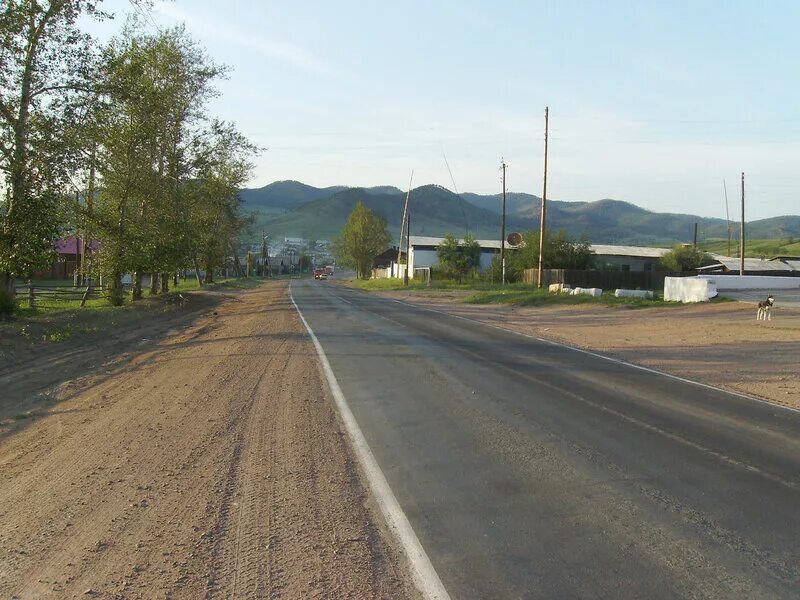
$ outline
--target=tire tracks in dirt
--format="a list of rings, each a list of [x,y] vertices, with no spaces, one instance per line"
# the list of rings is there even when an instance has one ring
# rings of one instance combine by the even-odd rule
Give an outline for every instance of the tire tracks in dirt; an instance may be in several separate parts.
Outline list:
[[[0,596],[24,599],[78,597],[105,598],[413,598],[398,552],[388,543],[367,504],[368,498],[317,367],[315,352],[289,302],[284,282],[273,282],[222,303],[214,313],[200,318],[188,328],[135,355],[101,379],[89,377],[70,386],[65,398],[23,425],[10,424],[0,439],[0,516]]]

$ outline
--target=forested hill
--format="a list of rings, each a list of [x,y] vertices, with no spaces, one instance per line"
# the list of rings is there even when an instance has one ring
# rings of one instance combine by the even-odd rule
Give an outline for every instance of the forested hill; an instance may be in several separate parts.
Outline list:
[[[342,186],[319,188],[292,181],[281,181],[256,189],[243,189],[240,195],[246,209],[256,215],[255,231],[263,230],[274,236],[296,236],[311,239],[329,239],[338,234],[355,204],[360,201],[386,218],[393,234],[398,236],[405,193],[395,187],[353,188]],[[628,202],[606,199],[592,202],[548,201],[548,227],[562,229],[573,235],[586,235],[593,243],[639,244],[665,244],[690,241],[694,223],[698,222],[700,239],[722,239],[727,236],[725,219],[714,219],[682,214],[659,213],[646,210]],[[426,185],[411,190],[411,232],[416,235],[471,234],[481,238],[498,238],[500,229],[501,196],[464,193],[460,196],[440,186]],[[509,193],[507,197],[507,231],[538,228],[541,198],[523,193]],[[790,215],[748,222],[748,234],[752,239],[800,237],[800,216]]]

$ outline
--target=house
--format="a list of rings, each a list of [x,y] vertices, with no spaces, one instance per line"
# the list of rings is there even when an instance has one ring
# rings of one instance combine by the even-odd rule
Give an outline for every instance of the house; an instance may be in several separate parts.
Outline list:
[[[438,263],[437,247],[444,241],[444,238],[423,236],[410,236],[409,251],[409,265],[411,275],[415,269],[430,267],[435,267]],[[481,250],[479,269],[484,270],[489,268],[494,257],[500,250],[500,240],[476,240],[480,246]]]
[[[595,266],[599,268],[608,267],[625,271],[641,272],[646,271],[655,271],[657,265],[663,256],[671,251],[665,248],[607,245],[591,245],[590,247],[595,256]]]

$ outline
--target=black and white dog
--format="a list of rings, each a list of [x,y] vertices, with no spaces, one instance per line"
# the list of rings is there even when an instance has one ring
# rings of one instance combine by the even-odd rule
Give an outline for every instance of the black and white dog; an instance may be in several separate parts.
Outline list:
[[[760,301],[758,302],[757,320],[771,320],[771,309],[773,306],[775,301],[773,296],[770,294],[766,300]]]

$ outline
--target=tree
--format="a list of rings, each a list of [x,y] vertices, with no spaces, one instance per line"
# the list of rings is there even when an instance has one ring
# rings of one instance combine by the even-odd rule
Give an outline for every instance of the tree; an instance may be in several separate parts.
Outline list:
[[[83,13],[104,17],[97,9],[100,1],[84,0],[6,0],[0,12],[0,169],[5,196],[0,201],[0,290],[14,296],[14,278],[45,264],[50,255],[59,231],[59,208],[69,184],[68,150],[63,133],[76,107],[86,95],[94,93],[92,75],[93,55],[89,36],[80,32],[75,25]]]
[[[464,276],[478,269],[480,265],[481,247],[473,236],[466,236],[461,242],[450,234],[446,234],[443,241],[436,249],[440,267],[445,274],[456,279],[461,283]]]
[[[209,119],[205,112],[206,101],[215,94],[210,82],[224,71],[208,60],[201,48],[187,36],[182,27],[159,31],[154,34],[142,33],[133,22],[106,49],[103,62],[104,104],[98,114],[97,163],[102,182],[91,220],[102,242],[99,265],[111,287],[112,302],[120,302],[120,278],[123,273],[133,272],[133,300],[142,297],[142,273],[151,272],[151,294],[158,289],[157,280],[161,279],[161,294],[168,291],[169,273],[192,266],[198,274],[201,264],[210,283],[214,269],[225,263],[241,230],[249,221],[241,215],[238,193],[253,169],[249,157],[258,150],[230,124]]]
[[[678,272],[687,271],[692,271],[702,266],[714,263],[711,257],[699,248],[692,246],[677,245],[661,258],[661,264],[666,270]]]
[[[298,263],[301,273],[307,271],[311,268],[312,264],[312,259],[310,255],[304,252],[300,255]]]
[[[333,241],[333,251],[336,258],[339,263],[355,269],[358,277],[366,279],[370,277],[374,257],[387,249],[391,239],[388,229],[386,219],[377,215],[360,201],[350,214],[340,237]]]
[[[563,231],[559,231],[545,237],[543,268],[554,269],[574,269],[581,270],[591,268],[594,262],[594,255],[588,242],[585,238],[575,238],[570,236]],[[539,231],[531,230],[522,233],[523,242],[519,247],[512,250],[507,254],[506,276],[508,281],[518,281],[522,279],[522,272],[526,269],[538,267],[539,257]],[[497,265],[493,264],[493,268],[499,270],[499,258],[495,258]]]

